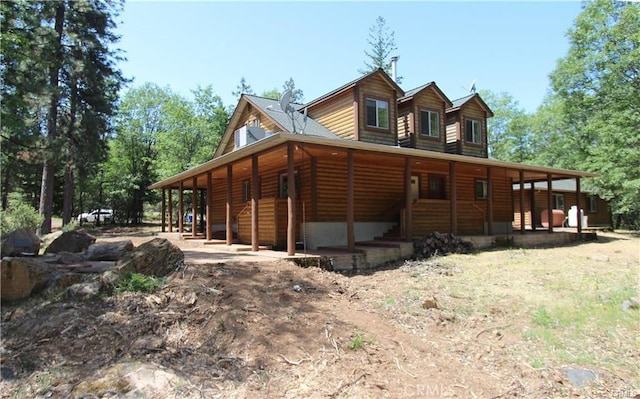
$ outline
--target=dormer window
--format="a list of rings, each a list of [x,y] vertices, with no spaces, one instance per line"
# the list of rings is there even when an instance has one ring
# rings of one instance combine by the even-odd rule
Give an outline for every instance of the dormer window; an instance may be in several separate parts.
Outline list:
[[[440,137],[440,128],[439,113],[434,111],[422,110],[420,113],[421,118],[420,121],[420,130],[422,135],[436,138]]]
[[[366,120],[367,126],[372,127],[384,129],[389,129],[389,106],[387,101],[380,100],[367,98],[366,101]]]
[[[480,121],[471,119],[466,119],[465,141],[475,144],[482,144],[482,124]]]

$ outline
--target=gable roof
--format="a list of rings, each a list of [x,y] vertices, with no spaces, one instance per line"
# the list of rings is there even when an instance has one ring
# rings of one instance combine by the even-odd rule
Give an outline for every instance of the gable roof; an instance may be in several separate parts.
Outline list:
[[[300,133],[304,127],[304,134],[333,139],[342,139],[308,116],[305,127],[303,119],[305,117],[300,112],[304,107],[303,105],[294,103],[291,104],[295,111],[293,114],[294,119],[293,123],[290,117],[281,110],[279,101],[267,98],[252,95],[242,94],[238,103],[230,119],[226,129],[218,146],[214,151],[213,158],[220,156],[231,139],[234,132],[234,127],[238,124],[240,116],[244,110],[249,105],[254,106],[260,113],[268,118],[275,123],[282,132],[291,133]]]
[[[398,98],[398,102],[402,102],[407,101],[411,99],[416,95],[428,88],[435,90],[437,95],[446,102],[446,107],[452,107],[452,103],[449,99],[440,89],[434,81],[428,83],[413,89],[407,91],[404,96]]]
[[[399,96],[403,96],[404,92],[396,82],[395,82],[383,69],[379,68],[350,82],[341,86],[336,89],[317,98],[309,102],[304,105],[306,107],[311,107],[347,90],[356,86],[360,82],[369,78],[375,75],[380,75],[387,84],[397,91]]]
[[[478,93],[473,93],[466,96],[452,101],[452,106],[445,111],[450,112],[458,110],[468,103],[472,101],[476,101],[480,106],[482,108],[486,111],[489,117],[493,117],[494,115],[492,111],[488,106],[482,99]]]

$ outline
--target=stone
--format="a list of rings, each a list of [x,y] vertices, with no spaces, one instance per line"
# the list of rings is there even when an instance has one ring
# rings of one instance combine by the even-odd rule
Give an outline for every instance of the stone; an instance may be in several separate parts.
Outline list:
[[[117,262],[115,270],[118,274],[123,275],[128,272],[137,273],[157,277],[163,277],[176,270],[184,265],[184,253],[176,246],[166,239],[160,238],[156,238],[139,246]]]
[[[69,265],[78,264],[84,262],[85,258],[83,254],[63,251],[57,253],[57,259],[56,263],[64,265]]]
[[[22,254],[38,254],[40,250],[41,244],[40,238],[32,231],[25,228],[21,228],[2,236],[1,241],[1,257],[18,256]]]
[[[625,300],[622,304],[622,308],[624,311],[629,310],[636,310],[640,309],[640,301],[634,298],[629,299],[631,300]]]
[[[56,266],[44,263],[34,258],[8,257],[10,258],[3,258],[1,262],[0,280],[1,288],[0,296],[3,301],[13,301],[27,298],[45,288],[49,282],[57,272]]]
[[[83,252],[92,244],[96,241],[95,237],[81,230],[73,230],[71,231],[65,232],[57,238],[49,245],[45,251],[46,254],[51,253],[58,253],[63,251],[75,253]]]
[[[86,259],[92,261],[117,261],[122,258],[128,253],[134,249],[134,243],[130,240],[123,240],[125,241],[109,242],[101,242],[90,245],[86,251],[85,256]]]
[[[66,289],[65,294],[68,298],[79,299],[88,299],[93,298],[97,296],[101,293],[102,285],[101,281],[92,281],[94,282],[80,283],[74,284]]]
[[[440,309],[437,301],[436,298],[432,297],[433,298],[428,298],[423,301],[422,306],[425,309]]]

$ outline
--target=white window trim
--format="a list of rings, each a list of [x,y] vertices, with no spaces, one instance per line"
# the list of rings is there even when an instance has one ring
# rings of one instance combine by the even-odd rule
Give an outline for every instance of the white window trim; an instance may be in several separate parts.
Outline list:
[[[478,199],[488,199],[488,181],[483,179],[476,179],[474,185],[474,190],[475,198]],[[478,196],[477,187],[478,182],[479,184],[480,182],[483,186],[483,194],[482,196]]]
[[[440,116],[439,112],[425,109],[420,110],[420,124],[421,122],[420,130],[420,134],[424,136],[436,138],[440,138]],[[434,135],[431,128],[431,119],[432,115],[435,115],[437,119],[437,131]],[[427,119],[429,123],[427,125],[427,133],[425,133],[425,128],[422,115],[423,113],[427,113]]]
[[[481,145],[482,143],[482,122],[478,120],[467,117],[465,125],[465,141],[469,142],[469,143]],[[467,131],[468,127],[466,123],[471,122],[472,129],[471,134],[472,141],[467,140]],[[476,131],[476,124],[478,128],[478,131]]]
[[[389,101],[381,100],[373,98],[366,98],[365,103],[365,122],[368,127],[372,127],[380,129],[389,129],[390,121],[390,116]],[[375,102],[376,112],[375,111],[376,121],[376,125],[370,125],[368,119],[368,113],[369,107],[368,102],[370,101]],[[386,123],[387,126],[380,126],[380,109],[386,109],[386,114],[387,118]],[[382,104],[384,104],[384,107],[381,107]]]

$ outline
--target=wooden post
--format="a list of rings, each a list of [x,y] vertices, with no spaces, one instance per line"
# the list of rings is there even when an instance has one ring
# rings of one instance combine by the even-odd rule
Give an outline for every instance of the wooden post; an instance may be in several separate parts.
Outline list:
[[[550,174],[547,174],[547,203],[548,225],[548,232],[551,233],[553,232],[553,212],[552,205],[553,201],[552,184],[552,178]]]
[[[412,219],[412,202],[413,204],[412,191],[411,177],[412,172],[411,163],[411,159],[407,157],[405,160],[404,181],[405,201],[405,237],[406,241],[411,241],[413,236]]]
[[[576,179],[576,196],[577,218],[577,231],[580,238],[582,234],[582,222],[581,203],[580,198],[581,192],[580,179],[578,176]]]
[[[162,188],[161,193],[161,231],[164,232],[166,231],[166,192],[164,188]]]
[[[494,225],[493,218],[494,220],[493,209],[493,186],[492,171],[492,167],[487,167],[487,216],[488,232],[489,237],[494,235]]]
[[[521,170],[520,172],[519,170],[520,190],[519,196],[520,216],[521,234],[525,234],[525,211],[524,207],[525,207],[524,184],[524,172]]]
[[[295,148],[293,143],[289,142],[287,146],[287,169],[288,211],[287,238],[287,254],[291,256],[295,255],[296,235],[295,236],[296,228],[296,192],[295,177],[294,152]]]
[[[450,184],[450,230],[452,234],[457,234],[457,200],[456,177],[456,162],[452,162],[449,164]]]
[[[197,233],[197,217],[198,213],[197,182],[197,178],[195,175],[192,179],[192,221],[191,225],[192,233],[192,237],[196,237]]]
[[[252,157],[252,167],[251,190],[251,231],[252,251],[259,251],[259,206],[258,201],[259,187],[258,174],[259,170],[258,157],[255,153]]]
[[[206,204],[206,232],[205,236],[207,241],[210,241],[212,238],[212,232],[213,210],[213,174],[211,170],[207,174]]]
[[[531,181],[530,183],[531,187],[530,189],[530,193],[531,199],[530,197],[531,217],[531,223],[532,231],[536,231],[537,227],[535,221],[536,221],[535,206],[536,202],[535,201],[535,181]]]
[[[184,209],[184,182],[181,180],[179,184],[179,203],[178,226],[178,230],[180,234],[184,233],[184,223],[183,219]]]
[[[314,155],[311,159],[310,169],[311,177],[311,217],[312,221],[317,221],[317,198],[318,194],[317,185],[317,159]]]
[[[227,175],[226,198],[226,245],[233,245],[233,231],[232,208],[232,180],[233,168],[230,163],[227,167]]]
[[[168,188],[168,214],[169,232],[173,232],[173,213],[172,192],[172,188]]]
[[[355,217],[354,196],[355,198],[354,189],[354,157],[353,150],[349,149],[347,155],[347,248],[349,252],[355,252],[355,238],[354,225]]]

